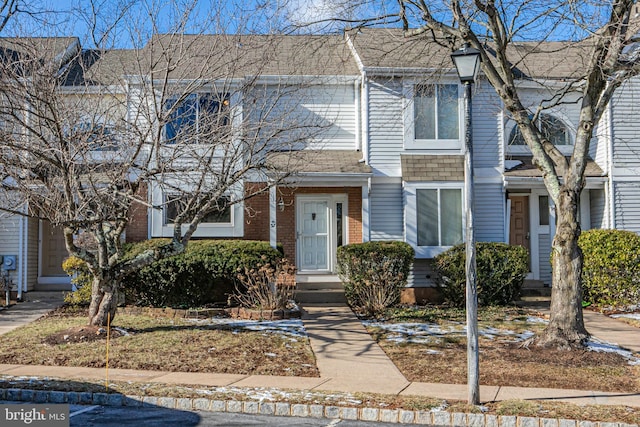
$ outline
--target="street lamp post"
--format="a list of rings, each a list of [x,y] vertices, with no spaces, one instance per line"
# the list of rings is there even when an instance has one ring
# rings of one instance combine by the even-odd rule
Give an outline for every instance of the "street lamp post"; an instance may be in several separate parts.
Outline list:
[[[477,406],[480,402],[479,379],[479,358],[477,312],[477,285],[476,256],[474,220],[473,150],[472,145],[472,96],[471,85],[475,82],[480,66],[481,59],[479,50],[470,47],[466,42],[463,47],[453,52],[451,57],[455,65],[460,80],[464,86],[464,97],[465,155],[465,166],[464,170],[465,190],[466,222],[466,255],[465,259],[466,283],[466,306],[467,342],[468,403]]]

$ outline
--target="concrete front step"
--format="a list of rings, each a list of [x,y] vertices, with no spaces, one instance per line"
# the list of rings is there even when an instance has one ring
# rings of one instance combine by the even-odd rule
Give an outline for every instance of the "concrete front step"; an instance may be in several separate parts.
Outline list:
[[[550,297],[551,295],[551,287],[531,288],[527,287],[523,287],[521,290],[521,296],[524,297]]]
[[[328,289],[337,290],[343,290],[343,284],[340,282],[297,282],[297,289],[306,291],[317,290],[330,290]]]
[[[346,303],[346,298],[343,290],[339,289],[303,290],[298,289],[295,296],[295,300],[300,303],[311,303],[315,304],[326,303]]]

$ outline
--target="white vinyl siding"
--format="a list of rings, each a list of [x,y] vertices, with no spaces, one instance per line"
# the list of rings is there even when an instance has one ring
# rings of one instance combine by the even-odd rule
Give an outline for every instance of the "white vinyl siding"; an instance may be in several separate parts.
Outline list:
[[[14,215],[10,215],[4,214],[0,219],[0,255],[19,255],[19,234],[21,217]]]
[[[500,101],[495,94],[494,90],[483,81],[474,86],[476,89],[472,99],[473,103],[473,127],[474,167],[479,168],[495,168],[502,164],[501,128],[502,124],[500,111],[501,105]]]
[[[538,250],[539,258],[539,274],[540,280],[547,284],[551,284],[552,277],[551,270],[550,253],[551,255],[551,239],[549,234],[539,234],[539,246]]]
[[[615,185],[615,220],[616,228],[640,233],[640,182],[617,182]]]
[[[638,136],[638,123],[640,120],[640,104],[638,101],[640,98],[640,78],[636,77],[622,84],[616,91],[612,100],[613,140],[613,160],[615,168],[623,168],[636,171],[640,169],[640,139]]]
[[[474,197],[475,205],[474,216],[477,241],[505,242],[504,232],[505,226],[505,211],[506,207],[502,184],[475,184],[474,189]]]
[[[410,271],[407,283],[407,287],[434,287],[435,283],[434,279],[435,275],[432,268],[432,260],[428,259],[415,259]]]
[[[273,144],[278,144],[277,149],[300,149],[355,150],[357,146],[356,136],[357,114],[353,82],[344,85],[332,84],[308,84],[297,88],[273,85],[255,87],[245,98],[249,132],[259,131],[263,138],[268,140]]]
[[[398,183],[375,183],[372,185],[370,198],[371,216],[371,228],[370,232],[371,240],[403,240],[403,205],[402,186],[399,181]]]
[[[590,218],[591,228],[601,229],[602,228],[606,228],[606,216],[605,218],[606,199],[604,190],[588,190],[590,198],[589,200],[590,208]]]
[[[402,82],[392,79],[384,80],[372,80],[369,84],[369,139],[370,143],[369,152],[369,164],[373,168],[375,176],[401,176],[400,154],[403,150],[404,127],[403,123]]]
[[[28,218],[27,243],[28,256],[27,269],[27,280],[28,290],[32,290],[37,282],[38,276],[38,269],[39,247],[38,243],[39,239],[39,221],[34,218]]]

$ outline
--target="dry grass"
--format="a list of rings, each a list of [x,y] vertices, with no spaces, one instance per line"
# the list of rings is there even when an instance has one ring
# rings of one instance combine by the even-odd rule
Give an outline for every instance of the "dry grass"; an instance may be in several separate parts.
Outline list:
[[[109,366],[113,368],[193,372],[199,372],[296,376],[319,377],[315,363],[315,359],[307,339],[253,331],[234,331],[221,326],[196,323],[181,319],[154,318],[143,315],[121,315],[116,318],[113,326],[126,330],[129,334],[109,341]],[[86,323],[86,318],[83,314],[69,315],[58,312],[0,337],[0,363],[29,364],[63,366],[104,367],[106,363],[106,340],[50,345],[45,343],[48,336],[65,334],[70,328],[78,327]]]
[[[616,392],[636,392],[640,387],[640,366],[631,366],[624,357],[617,354],[588,351],[562,351],[532,347],[526,348],[515,342],[502,339],[491,339],[480,337],[480,384],[491,385],[593,390]],[[411,381],[465,384],[467,379],[466,368],[466,340],[464,336],[449,337],[445,336],[427,343],[416,344],[412,343],[395,344],[386,340],[388,334],[379,328],[369,328],[371,333],[405,376]],[[519,332],[526,330],[538,331],[543,328],[543,324],[526,321],[533,313],[524,309],[512,308],[500,309],[492,308],[479,311],[479,327],[513,330]],[[434,307],[416,310],[408,309],[397,310],[390,313],[391,322],[407,321],[433,322],[445,327],[463,322],[462,311]]]

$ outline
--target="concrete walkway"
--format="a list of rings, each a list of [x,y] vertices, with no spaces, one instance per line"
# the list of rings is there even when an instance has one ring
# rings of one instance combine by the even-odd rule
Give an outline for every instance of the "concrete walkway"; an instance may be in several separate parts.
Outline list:
[[[257,387],[337,392],[370,392],[408,396],[420,396],[467,401],[467,386],[458,384],[444,384],[408,382],[367,333],[357,318],[345,305],[329,306],[315,306],[309,305],[304,307],[303,321],[316,356],[320,377],[316,378],[226,374],[192,373],[109,369],[108,380],[147,383],[182,384],[210,386]],[[640,393],[611,393],[594,391],[513,387],[482,386],[480,395],[483,402],[512,399],[526,399],[563,401],[579,404],[604,404],[640,407]],[[18,365],[0,364],[0,375],[50,377],[81,381],[83,379],[104,380],[107,374],[105,369],[93,368]],[[588,329],[597,337],[607,341],[613,341],[630,348],[637,348],[638,330],[623,323],[592,312],[585,312],[585,319]],[[2,327],[13,328],[34,320],[56,305],[56,301],[39,300],[22,303],[0,313],[0,331],[7,331]]]
[[[30,323],[34,321],[58,307],[62,305],[63,301],[63,296],[62,292],[48,293],[38,293],[26,294],[26,301],[14,305],[0,310],[0,335],[4,334],[20,326]]]

